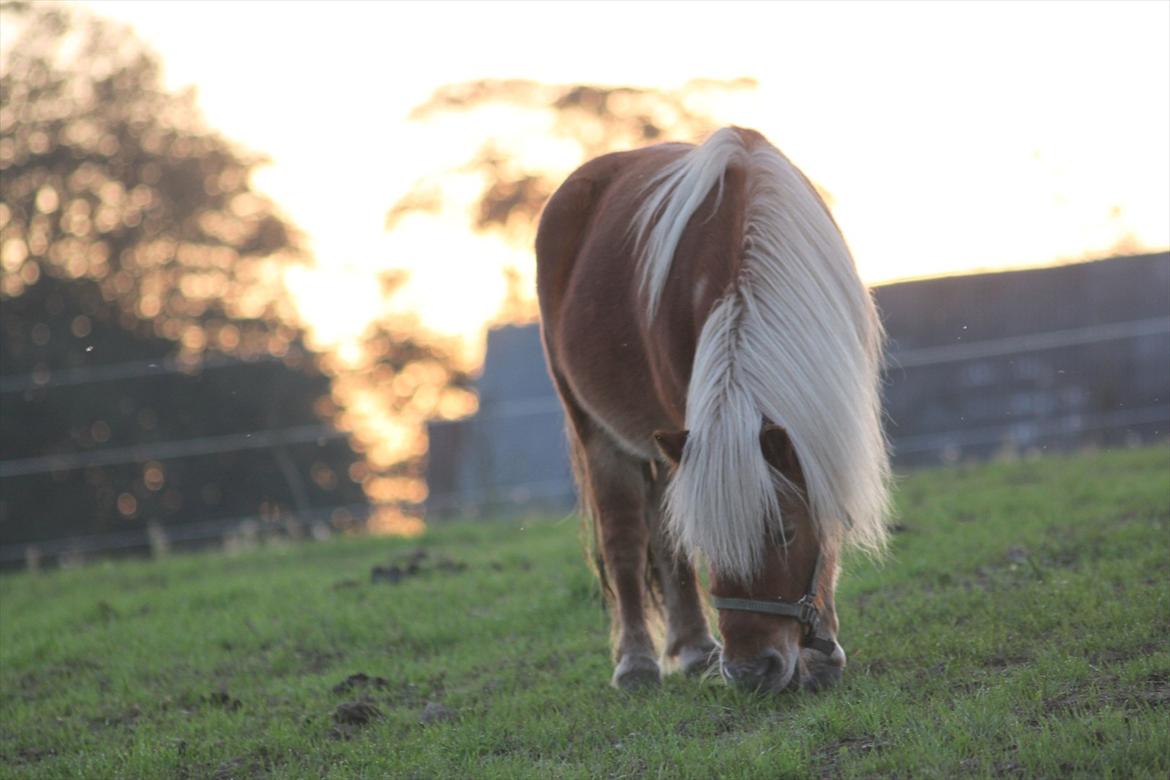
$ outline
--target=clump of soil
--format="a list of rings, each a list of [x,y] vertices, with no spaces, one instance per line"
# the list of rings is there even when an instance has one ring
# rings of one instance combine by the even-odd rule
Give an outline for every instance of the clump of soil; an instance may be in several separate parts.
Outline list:
[[[333,713],[333,720],[336,725],[330,732],[329,736],[334,739],[349,739],[361,729],[375,720],[381,719],[383,715],[382,711],[374,704],[367,700],[357,700],[340,704]]]
[[[396,584],[405,579],[433,572],[440,572],[446,574],[454,574],[466,570],[468,564],[442,556],[434,557],[424,548],[418,548],[413,551],[397,558],[386,565],[374,566],[371,571],[371,582],[375,584],[380,583]]]
[[[337,694],[346,693],[358,689],[364,690],[370,688],[384,689],[389,685],[389,681],[385,678],[378,676],[372,677],[362,672],[358,672],[349,676],[344,680],[333,687],[333,692]]]
[[[374,720],[382,717],[382,711],[370,701],[358,700],[339,705],[336,709],[333,716],[336,723],[340,725],[359,726],[365,725]]]
[[[425,706],[419,718],[421,724],[426,725],[430,725],[436,723],[450,721],[457,719],[458,715],[456,711],[438,702],[428,701]]]

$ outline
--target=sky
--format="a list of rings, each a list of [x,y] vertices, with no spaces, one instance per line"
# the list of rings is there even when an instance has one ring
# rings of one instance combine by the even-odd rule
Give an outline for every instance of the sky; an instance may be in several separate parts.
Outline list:
[[[397,310],[415,313],[432,331],[460,336],[470,356],[482,349],[483,325],[500,310],[509,263],[530,278],[533,260],[525,250],[468,232],[464,213],[408,221],[391,233],[383,229],[386,212],[420,178],[467,160],[493,125],[422,124],[407,116],[440,85],[481,78],[524,78],[549,82],[676,87],[693,78],[756,78],[759,88],[728,103],[720,121],[759,129],[832,196],[834,212],[867,283],[997,268],[1032,266],[1170,246],[1170,2],[886,3],[677,3],[135,2],[92,0],[78,4],[130,25],[162,56],[169,87],[195,86],[208,124],[272,161],[254,179],[307,234],[317,265],[289,274],[288,283],[321,344],[351,343],[382,305],[377,277],[386,270],[406,270],[410,280],[395,298]]]

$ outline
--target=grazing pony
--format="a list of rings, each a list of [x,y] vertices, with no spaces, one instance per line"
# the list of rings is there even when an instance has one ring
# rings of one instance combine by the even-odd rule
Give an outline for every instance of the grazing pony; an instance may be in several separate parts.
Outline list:
[[[719,668],[725,678],[745,688],[767,691],[822,687],[838,679],[845,664],[834,601],[840,551],[846,541],[873,552],[884,545],[889,465],[881,421],[879,378],[883,333],[876,310],[827,207],[802,173],[758,132],[734,127],[718,130],[703,145],[666,144],[598,157],[576,170],[552,196],[542,214],[536,244],[543,340],[550,373],[563,403],[580,495],[594,525],[599,574],[614,607],[614,685],[625,689],[659,681],[663,662],[692,674]],[[723,647],[711,636],[694,564],[705,559]],[[660,655],[649,626],[654,612],[665,618],[665,644]]]

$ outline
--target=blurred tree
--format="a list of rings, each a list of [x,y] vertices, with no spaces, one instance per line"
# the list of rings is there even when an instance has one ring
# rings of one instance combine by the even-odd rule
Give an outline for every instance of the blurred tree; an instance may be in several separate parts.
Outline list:
[[[413,120],[430,120],[442,115],[473,111],[493,105],[553,114],[549,136],[576,149],[560,159],[570,164],[550,167],[545,160],[528,160],[523,148],[529,138],[492,137],[485,140],[474,156],[454,172],[478,174],[485,182],[476,206],[473,226],[478,230],[502,230],[524,241],[530,237],[542,204],[572,167],[607,152],[633,148],[668,139],[697,141],[717,127],[717,122],[700,104],[712,94],[753,89],[756,82],[747,78],[725,81],[707,79],[690,81],[677,91],[626,86],[552,85],[524,80],[483,80],[444,86],[410,113]],[[439,176],[422,180],[387,213],[387,228],[412,211],[434,211],[441,205]]]
[[[422,179],[386,213],[386,227],[391,230],[410,214],[437,214],[445,208],[443,192],[454,190],[452,179],[469,176],[477,179],[478,194],[470,209],[472,230],[482,233],[499,235],[512,244],[527,250],[532,246],[537,218],[544,203],[564,178],[579,164],[602,154],[668,140],[698,141],[719,125],[708,106],[714,98],[755,88],[754,80],[743,78],[729,81],[705,79],[691,81],[674,90],[626,86],[556,85],[524,80],[479,80],[440,87],[427,101],[414,109],[410,118],[420,121],[434,121],[504,107],[514,113],[541,117],[522,131],[510,130],[490,134],[471,157],[455,167]],[[535,303],[522,281],[532,278],[512,265],[504,270],[507,293],[499,314],[500,321],[513,322],[535,318]]]
[[[3,177],[3,205],[0,209],[0,261],[5,272],[2,291],[9,300],[20,296],[44,275],[82,283],[89,306],[112,305],[123,328],[178,341],[189,356],[211,347],[247,357],[280,352],[294,337],[293,329],[273,324],[293,321],[293,312],[280,281],[283,263],[305,259],[292,228],[249,184],[249,174],[263,160],[247,155],[202,125],[192,90],[175,96],[162,89],[159,62],[127,29],[56,6],[17,7],[5,8],[24,29],[6,54],[0,82],[0,171]]]
[[[287,264],[308,262],[297,232],[250,183],[250,174],[261,162],[203,125],[191,91],[171,95],[162,86],[159,61],[126,29],[67,7],[10,3],[0,6],[3,22],[20,28],[0,71],[0,382],[0,439],[3,459],[36,473],[6,476],[0,463],[0,543],[14,543],[70,535],[261,513],[269,517],[323,507],[366,504],[363,488],[378,473],[322,423],[345,416],[328,372],[331,364],[306,351],[296,313],[282,279]],[[368,366],[394,376],[419,363],[441,390],[462,380],[439,351],[383,324],[371,334]],[[209,439],[271,429],[295,432],[261,448],[190,454],[193,439],[206,451]],[[34,458],[80,453],[95,457],[60,461],[61,467],[36,472]],[[174,443],[186,456],[147,458],[133,454],[166,452]],[[344,510],[330,519],[340,526],[352,522]],[[138,366],[123,376],[103,369]],[[418,467],[394,465],[403,474]]]

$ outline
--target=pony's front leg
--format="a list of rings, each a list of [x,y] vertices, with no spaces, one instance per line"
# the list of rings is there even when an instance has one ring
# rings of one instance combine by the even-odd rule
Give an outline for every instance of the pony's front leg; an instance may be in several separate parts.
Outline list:
[[[721,648],[712,636],[704,613],[698,578],[690,561],[668,538],[662,506],[662,497],[666,484],[665,472],[659,468],[651,477],[652,486],[647,513],[656,576],[663,595],[667,626],[665,657],[673,660],[676,668],[685,674],[695,676],[717,669]]]
[[[667,612],[667,636],[665,656],[673,660],[678,670],[689,676],[699,676],[718,669],[721,647],[712,637],[704,614],[696,576],[690,561],[684,556],[672,554],[670,550],[661,550],[655,545],[655,562]]]
[[[615,605],[615,647],[616,665],[611,684],[618,688],[631,689],[657,684],[661,677],[656,651],[647,625],[644,599],[649,539],[649,531],[645,522],[646,485],[641,464],[610,445],[591,442],[587,447],[589,480],[596,515],[605,576],[613,593]]]
[[[648,534],[640,513],[628,512],[608,512],[601,510],[603,552],[607,571],[611,579],[616,605],[616,664],[612,682],[617,688],[630,689],[658,683],[661,675],[655,648],[647,627],[644,603]]]

